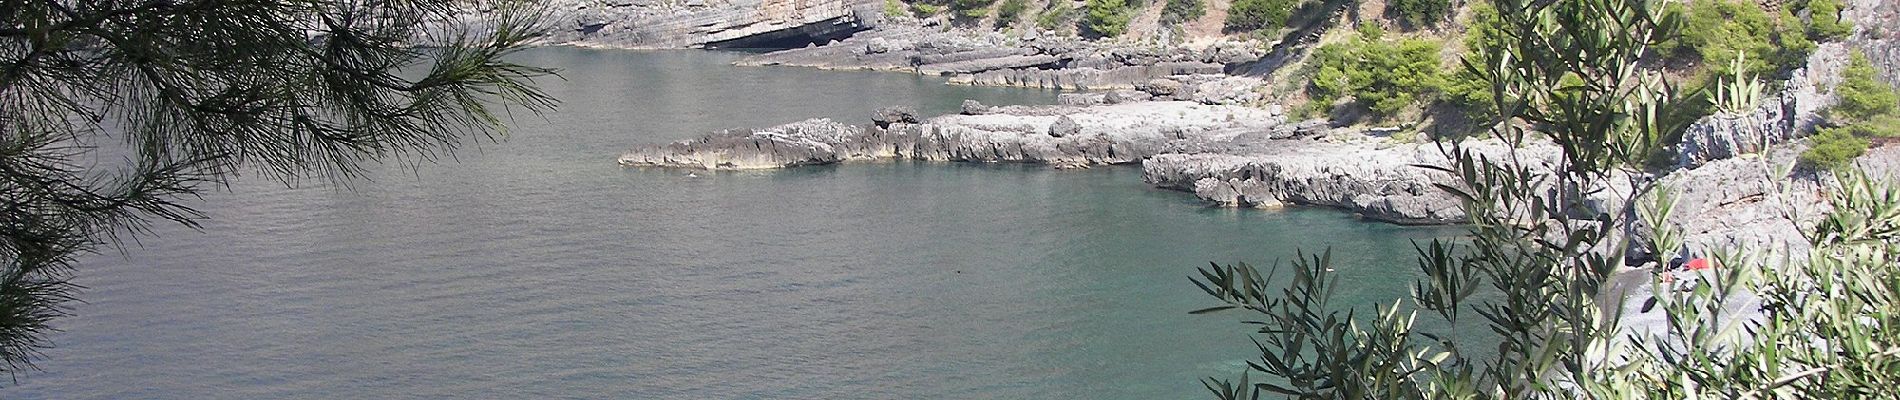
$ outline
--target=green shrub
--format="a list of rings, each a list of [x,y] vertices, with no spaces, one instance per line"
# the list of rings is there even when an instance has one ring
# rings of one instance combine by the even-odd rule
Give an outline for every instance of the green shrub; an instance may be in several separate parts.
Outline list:
[[[1845,21],[1841,15],[1842,5],[1840,0],[1809,0],[1805,8],[1808,13],[1808,35],[1811,40],[1820,42],[1841,40],[1851,33],[1853,26],[1851,22]]]
[[[1843,73],[1843,81],[1837,89],[1838,101],[1828,112],[1829,118],[1837,124],[1848,125],[1869,121],[1881,116],[1900,115],[1900,104],[1900,94],[1896,94],[1893,88],[1876,79],[1876,72],[1867,58],[1859,52],[1853,52],[1848,66]]]
[[[997,18],[996,25],[999,27],[1005,27],[1014,24],[1028,8],[1027,0],[1004,0],[997,10]]]
[[[1843,82],[1837,87],[1838,103],[1827,111],[1828,122],[1837,126],[1821,130],[1813,137],[1810,148],[1800,155],[1801,164],[1819,170],[1838,170],[1865,152],[1870,144],[1867,139],[1900,137],[1900,97],[1891,87],[1877,80],[1875,71],[1865,56],[1855,51],[1851,56],[1849,65],[1843,73]]]
[[[1450,0],[1388,0],[1386,11],[1388,16],[1392,17],[1412,26],[1430,26],[1439,21],[1451,11],[1452,5]]]
[[[1053,31],[1065,31],[1072,26],[1075,11],[1069,0],[1051,0],[1048,5],[1039,15],[1037,21],[1037,26],[1042,29]]]
[[[979,19],[987,15],[989,6],[993,4],[996,0],[952,0],[950,4],[951,9],[956,12],[959,16],[964,18]]]
[[[1471,119],[1481,121],[1493,120],[1497,114],[1492,85],[1487,78],[1462,65],[1467,63],[1480,69],[1489,63],[1488,57],[1495,54],[1495,50],[1505,45],[1505,39],[1503,23],[1495,8],[1488,3],[1481,2],[1471,5],[1471,19],[1468,23],[1463,42],[1464,48],[1461,65],[1456,66],[1453,73],[1448,75],[1443,88],[1448,101],[1459,108]]]
[[[1811,147],[1799,155],[1799,163],[1804,166],[1816,170],[1838,171],[1851,164],[1853,159],[1864,154],[1870,144],[1867,140],[1858,137],[1846,128],[1830,128],[1819,131],[1811,140]]]
[[[1317,51],[1313,63],[1315,70],[1309,97],[1322,105],[1331,104],[1334,100],[1349,97],[1372,112],[1379,118],[1390,117],[1410,105],[1421,103],[1442,90],[1444,84],[1438,57],[1440,45],[1434,41],[1417,39],[1384,40],[1378,28],[1374,27],[1350,41],[1323,46]]]
[[[1690,122],[1656,115],[1680,102],[1673,88],[1630,66],[1647,57],[1642,44],[1668,35],[1644,0],[1570,0],[1532,3],[1503,16],[1527,38],[1502,48],[1494,84],[1523,95],[1522,107],[1507,109],[1511,116],[1544,125],[1532,130],[1513,127],[1496,130],[1507,144],[1524,144],[1528,134],[1558,144],[1561,167],[1543,171],[1517,156],[1450,146],[1444,166],[1452,181],[1437,187],[1461,200],[1467,234],[1415,245],[1415,281],[1386,301],[1345,303],[1336,294],[1353,292],[1352,275],[1334,273],[1333,252],[1301,253],[1269,270],[1243,265],[1202,267],[1193,283],[1219,302],[1192,314],[1240,310],[1257,353],[1250,352],[1237,382],[1213,377],[1201,381],[1215,398],[1382,399],[1762,399],[1889,398],[1900,375],[1900,285],[1900,192],[1890,180],[1847,171],[1829,189],[1829,212],[1800,231],[1813,251],[1790,254],[1767,249],[1696,249],[1695,257],[1714,257],[1718,268],[1662,275],[1670,256],[1687,253],[1683,232],[1669,216],[1677,202],[1666,185],[1625,180],[1657,138]],[[1607,195],[1624,205],[1581,214],[1571,207]],[[1660,255],[1664,262],[1629,270],[1632,252]],[[1633,190],[1593,192],[1576,188],[1603,187],[1629,181]],[[1581,75],[1576,81],[1610,83],[1577,87],[1561,81],[1565,75]],[[1361,266],[1406,265],[1405,260],[1371,260]],[[1642,316],[1622,313],[1640,306]]]
[[[906,15],[909,13],[906,6],[900,0],[884,0],[883,13],[886,17],[898,17]]]
[[[940,13],[944,10],[944,6],[923,3],[913,3],[911,6],[913,14],[918,17],[927,17],[936,15]]]
[[[1133,17],[1134,12],[1129,5],[1126,0],[1087,0],[1085,4],[1086,10],[1082,23],[1083,27],[1092,34],[1099,37],[1115,37],[1124,33]]]
[[[1708,0],[1686,5],[1671,2],[1668,14],[1682,20],[1681,36],[1675,40],[1666,41],[1658,47],[1664,54],[1676,59],[1697,62],[1707,67],[1700,81],[1709,82],[1715,76],[1734,76],[1730,66],[1738,54],[1746,54],[1745,74],[1763,77],[1779,76],[1780,72],[1803,64],[1807,55],[1815,47],[1799,25],[1798,20],[1784,10],[1780,15],[1771,15],[1753,2],[1734,0]]]
[[[1225,21],[1225,28],[1229,31],[1239,32],[1254,31],[1264,29],[1277,29],[1284,26],[1293,9],[1299,4],[1301,0],[1235,0],[1231,7]]]
[[[1162,14],[1160,19],[1161,23],[1169,25],[1177,25],[1198,19],[1205,15],[1205,5],[1203,0],[1168,0],[1163,9]]]
[[[1866,138],[1893,138],[1900,137],[1900,116],[1888,115],[1882,115],[1863,122],[1842,127],[1857,137]]]

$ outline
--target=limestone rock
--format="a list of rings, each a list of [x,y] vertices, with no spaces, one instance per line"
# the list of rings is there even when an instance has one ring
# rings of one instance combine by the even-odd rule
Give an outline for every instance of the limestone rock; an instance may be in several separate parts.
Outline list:
[[[1810,134],[1821,120],[1820,111],[1834,104],[1834,88],[1839,84],[1850,49],[1840,42],[1820,45],[1809,57],[1807,66],[1793,72],[1783,91],[1768,96],[1752,111],[1736,115],[1718,113],[1701,119],[1685,129],[1677,157],[1677,165],[1693,168],[1709,162],[1761,151],[1773,145],[1790,141]]]
[[[619,159],[623,165],[724,169],[777,168],[837,162],[845,160],[895,158],[944,161],[1025,162],[1074,167],[1135,162],[1154,155],[1171,152],[1207,152],[1256,132],[1265,132],[1281,121],[1261,110],[1246,107],[1210,106],[1187,102],[1152,102],[1084,107],[1058,106],[1022,106],[998,107],[983,115],[946,115],[919,122],[901,112],[880,112],[877,128],[864,129],[820,119],[749,131],[722,132],[686,142],[634,148]]]
[[[892,125],[901,123],[908,124],[919,122],[915,108],[907,106],[889,106],[878,109],[874,114],[873,121],[877,126],[887,128]]]
[[[1081,133],[1081,127],[1072,119],[1067,116],[1061,116],[1051,125],[1048,132],[1049,136],[1058,138],[1075,135]]]
[[[961,104],[961,114],[966,115],[980,115],[990,113],[990,107],[989,107],[974,99],[966,99]]]

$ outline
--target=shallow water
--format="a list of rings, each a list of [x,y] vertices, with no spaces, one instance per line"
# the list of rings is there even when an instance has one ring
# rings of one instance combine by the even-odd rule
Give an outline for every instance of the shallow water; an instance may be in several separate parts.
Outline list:
[[[1348,302],[1389,302],[1413,275],[1409,240],[1433,237],[1445,231],[1371,223],[1331,210],[1231,210],[1204,207],[1186,194],[1148,188],[1135,166],[1061,172],[1038,166],[899,162],[850,164],[772,172],[702,173],[619,167],[612,159],[631,145],[691,137],[714,129],[765,126],[819,115],[863,123],[877,106],[908,103],[930,114],[952,112],[965,97],[991,104],[1049,103],[1052,91],[942,86],[941,80],[900,74],[728,67],[737,54],[703,52],[624,52],[556,48],[527,52],[529,61],[566,69],[566,79],[542,82],[565,106],[542,119],[525,116],[507,142],[471,147],[452,160],[417,167],[383,166],[348,187],[246,180],[206,197],[200,207],[211,215],[202,233],[167,225],[124,252],[86,258],[77,280],[88,287],[37,372],[22,375],[0,397],[77,399],[590,398],[953,398],[1138,399],[1207,398],[1197,378],[1237,374],[1252,348],[1235,316],[1189,316],[1185,312],[1212,304],[1186,277],[1210,261],[1267,264],[1301,249],[1334,248]]]

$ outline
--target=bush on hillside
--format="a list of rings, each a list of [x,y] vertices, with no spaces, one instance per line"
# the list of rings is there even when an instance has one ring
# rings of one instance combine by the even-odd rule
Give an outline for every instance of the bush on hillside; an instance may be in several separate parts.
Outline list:
[[[1844,39],[1852,32],[1853,24],[1845,20],[1841,13],[1843,6],[1840,0],[1809,0],[1805,7],[1808,14],[1808,35],[1810,39],[1818,42],[1837,41]]]
[[[1237,0],[1233,2],[1225,21],[1225,29],[1232,32],[1247,32],[1265,29],[1277,29],[1283,27],[1290,16],[1293,9],[1298,6],[1301,0]]]
[[[1205,15],[1205,5],[1203,0],[1168,0],[1163,9],[1162,14],[1160,19],[1161,23],[1169,25],[1177,25],[1199,19]]]
[[[1047,6],[1040,14],[1037,19],[1037,26],[1045,30],[1062,32],[1073,26],[1073,21],[1075,10],[1069,0],[1051,0]]]
[[[1843,74],[1843,81],[1837,88],[1838,102],[1827,111],[1829,122],[1837,127],[1820,130],[1812,140],[1811,147],[1800,156],[1801,163],[1817,170],[1838,170],[1850,163],[1852,159],[1863,154],[1870,144],[1869,139],[1900,137],[1900,93],[1896,93],[1893,88],[1875,78],[1876,73],[1868,59],[1856,51]]]
[[[1658,48],[1668,57],[1706,66],[1701,81],[1710,81],[1710,77],[1735,75],[1730,65],[1739,54],[1745,54],[1744,74],[1762,77],[1780,76],[1780,72],[1800,66],[1815,46],[1808,38],[1798,19],[1785,11],[1773,16],[1753,2],[1738,0],[1708,0],[1686,5],[1679,3],[1670,4],[1668,14],[1683,21],[1680,38],[1663,42]]]
[[[1028,5],[1027,0],[1004,0],[998,8],[996,26],[1001,27],[1006,27],[1011,25],[1021,18],[1022,14],[1027,11]]]
[[[1494,119],[1497,113],[1492,86],[1488,79],[1465,65],[1477,68],[1485,68],[1496,49],[1505,45],[1505,39],[1503,23],[1495,8],[1488,3],[1479,2],[1471,7],[1471,17],[1468,22],[1463,42],[1464,52],[1460,62],[1447,77],[1443,87],[1447,101],[1461,109],[1467,117],[1477,121],[1488,121]]]
[[[923,3],[920,2],[911,4],[911,9],[914,15],[921,18],[924,18],[936,15],[942,12],[945,7],[938,5]]]
[[[1884,116],[1900,115],[1900,94],[1896,94],[1893,88],[1876,79],[1876,72],[1867,58],[1858,52],[1853,52],[1849,64],[1843,73],[1843,80],[1837,90],[1839,100],[1828,112],[1828,117],[1837,124],[1847,125],[1865,122]]]
[[[1424,102],[1442,90],[1443,82],[1438,55],[1441,46],[1434,41],[1409,38],[1387,41],[1375,26],[1347,42],[1326,45],[1317,50],[1313,63],[1315,70],[1309,97],[1323,107],[1338,99],[1349,98],[1368,109],[1378,118],[1390,117],[1408,106]]]
[[[909,13],[906,6],[899,0],[884,0],[883,13],[886,17],[898,17],[906,15]]]
[[[1126,0],[1087,0],[1085,4],[1086,9],[1082,23],[1083,27],[1091,34],[1098,37],[1116,37],[1125,32],[1134,15],[1134,11]]]
[[[1388,16],[1412,26],[1420,27],[1433,25],[1444,18],[1452,9],[1452,0],[1389,0],[1385,11]]]
[[[950,4],[951,9],[956,12],[958,16],[965,18],[978,19],[982,18],[987,15],[989,8],[996,0],[952,0]]]
[[[1854,159],[1864,154],[1870,144],[1867,140],[1858,137],[1845,128],[1830,128],[1821,130],[1812,138],[1810,148],[1799,155],[1799,162],[1802,166],[1819,171],[1837,171],[1849,166]]]

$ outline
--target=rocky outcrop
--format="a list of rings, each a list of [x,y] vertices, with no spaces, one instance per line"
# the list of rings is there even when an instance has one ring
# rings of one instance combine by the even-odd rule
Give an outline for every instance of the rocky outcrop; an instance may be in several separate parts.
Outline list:
[[[1781,254],[1804,254],[1809,247],[1799,228],[1812,224],[1823,210],[1824,197],[1821,185],[1809,174],[1787,170],[1803,146],[1783,146],[1757,156],[1712,161],[1696,169],[1680,170],[1662,178],[1661,187],[1672,192],[1677,200],[1671,221],[1683,231],[1685,244],[1691,254],[1707,254],[1726,249],[1746,249],[1757,252],[1775,251]]]
[[[1827,204],[1831,178],[1789,168],[1806,147],[1805,143],[1792,143],[1755,156],[1718,160],[1692,170],[1680,170],[1664,177],[1660,183],[1675,194],[1678,201],[1672,222],[1683,230],[1685,242],[1692,254],[1708,254],[1727,249],[1742,249],[1758,253],[1772,251],[1782,254],[1805,254],[1810,247],[1801,231],[1813,226],[1832,207]],[[1900,172],[1900,145],[1871,149],[1855,163],[1871,176],[1890,179]]]
[[[946,115],[915,123],[896,110],[869,129],[820,119],[755,130],[718,132],[701,138],[664,145],[638,147],[618,159],[623,165],[719,169],[758,169],[834,163],[848,160],[895,158],[946,161],[1045,163],[1065,167],[1130,163],[1161,153],[1214,151],[1238,141],[1257,140],[1271,134],[1283,118],[1256,108],[1206,105],[1187,102],[1152,102],[1086,107],[1054,106],[997,106],[980,115]]]
[[[1708,162],[1761,151],[1774,145],[1803,137],[1813,132],[1822,119],[1820,111],[1834,104],[1834,89],[1840,82],[1850,49],[1842,43],[1828,43],[1820,46],[1809,56],[1807,66],[1794,71],[1782,90],[1764,99],[1755,110],[1739,115],[1720,113],[1703,118],[1686,129],[1678,153],[1678,165],[1692,168]]]
[[[864,128],[842,124],[826,119],[814,119],[764,129],[723,131],[695,139],[660,146],[642,147],[622,155],[618,161],[624,165],[733,170],[783,168],[796,166],[834,163],[854,158],[864,158],[870,156],[854,150],[861,146],[849,146],[865,138]]]
[[[1900,27],[1900,2],[1888,0],[1848,0],[1849,5],[1842,15],[1855,24],[1854,33],[1848,37],[1848,43],[1864,52],[1886,82],[1900,86],[1900,30],[1894,27]]]
[[[1323,206],[1344,209],[1372,219],[1405,224],[1441,224],[1462,222],[1467,218],[1458,199],[1435,185],[1455,183],[1449,175],[1419,165],[1447,165],[1447,158],[1434,146],[1380,143],[1336,143],[1304,140],[1275,142],[1268,146],[1253,146],[1234,150],[1237,154],[1165,154],[1144,161],[1144,180],[1158,187],[1192,192],[1199,198],[1221,205],[1248,207],[1276,207],[1289,204]],[[1510,148],[1494,141],[1472,141],[1464,144],[1469,150],[1501,154]],[[1539,161],[1555,156],[1554,150],[1546,146],[1524,150],[1523,155]]]
[[[1179,75],[1220,75],[1229,65],[1259,58],[1257,47],[1225,42],[1201,48],[1173,47],[1143,47],[1088,41],[1070,37],[1028,35],[1012,37],[998,32],[944,28],[908,23],[888,24],[828,45],[784,50],[750,57],[737,63],[749,66],[778,65],[834,69],[899,71],[948,76],[951,83],[1082,90],[1131,89],[1157,78]],[[1251,87],[1235,89],[1240,92],[1251,92]]]

